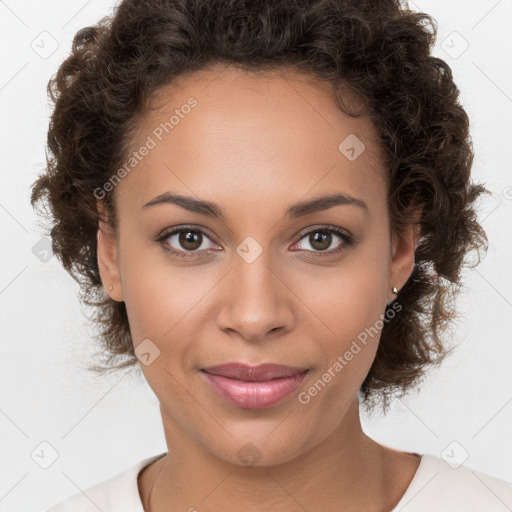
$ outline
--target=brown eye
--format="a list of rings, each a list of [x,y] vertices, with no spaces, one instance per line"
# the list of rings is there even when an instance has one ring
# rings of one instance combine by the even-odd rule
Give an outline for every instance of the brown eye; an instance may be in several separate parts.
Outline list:
[[[199,232],[190,230],[180,231],[178,238],[178,242],[183,249],[190,250],[197,250],[201,246],[202,238],[202,234]]]
[[[341,251],[354,244],[353,237],[340,228],[330,227],[314,229],[306,233],[294,246],[298,246],[299,250],[304,250],[307,252],[333,254]]]
[[[332,237],[331,233],[321,231],[317,231],[309,234],[309,241],[311,244],[311,246],[320,251],[328,249],[332,242]]]
[[[200,255],[204,255],[211,249],[219,249],[202,230],[184,227],[185,228],[176,229],[157,238],[156,241],[162,244],[163,248],[177,257],[196,257]]]

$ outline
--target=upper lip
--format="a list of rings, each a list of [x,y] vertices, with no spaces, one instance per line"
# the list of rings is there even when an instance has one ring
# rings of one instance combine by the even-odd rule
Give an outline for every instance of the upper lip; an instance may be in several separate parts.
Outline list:
[[[267,363],[254,366],[243,363],[227,363],[203,368],[204,371],[210,374],[222,376],[233,379],[248,381],[265,381],[273,379],[287,377],[303,373],[308,370],[305,368],[300,368],[279,364]]]

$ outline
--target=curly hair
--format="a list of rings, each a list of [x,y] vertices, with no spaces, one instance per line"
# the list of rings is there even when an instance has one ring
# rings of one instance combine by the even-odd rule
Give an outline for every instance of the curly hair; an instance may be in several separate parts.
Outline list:
[[[470,181],[473,153],[468,116],[461,104],[449,64],[430,54],[436,39],[437,24],[429,15],[412,11],[402,0],[237,0],[123,0],[108,17],[76,32],[71,52],[48,83],[48,92],[53,105],[47,140],[47,166],[32,185],[31,205],[36,209],[43,200],[51,226],[52,249],[65,268],[80,285],[80,300],[93,307],[103,362],[88,369],[103,372],[137,365],[124,302],[115,302],[104,293],[97,263],[97,233],[100,217],[94,191],[108,181],[127,154],[136,119],[143,114],[150,98],[176,77],[217,64],[235,65],[247,71],[274,70],[285,65],[330,83],[339,96],[341,110],[354,118],[366,114],[377,129],[389,172],[388,210],[391,229],[396,233],[407,224],[419,224],[420,232],[413,272],[386,313],[398,300],[404,309],[384,324],[374,362],[359,391],[367,408],[378,402],[385,408],[397,390],[403,395],[423,378],[428,367],[439,364],[452,350],[442,338],[457,314],[453,303],[461,286],[461,272],[471,251],[487,250],[487,236],[477,220],[476,201],[487,189]],[[363,112],[347,112],[342,99],[343,88],[364,99]],[[104,195],[105,219],[115,231],[117,221],[112,191]],[[420,209],[420,219],[412,214]]]

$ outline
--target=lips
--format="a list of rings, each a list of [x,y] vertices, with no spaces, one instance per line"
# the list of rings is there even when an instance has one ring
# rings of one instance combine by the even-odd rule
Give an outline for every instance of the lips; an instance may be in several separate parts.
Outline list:
[[[252,366],[241,363],[229,363],[205,368],[204,371],[210,374],[245,381],[255,382],[272,380],[272,379],[288,377],[302,373],[308,369],[268,363],[256,366]]]
[[[239,363],[228,363],[204,368],[202,372],[207,382],[215,393],[228,402],[238,407],[256,409],[272,406],[280,402],[297,388],[308,373],[308,369],[268,363],[256,366]]]

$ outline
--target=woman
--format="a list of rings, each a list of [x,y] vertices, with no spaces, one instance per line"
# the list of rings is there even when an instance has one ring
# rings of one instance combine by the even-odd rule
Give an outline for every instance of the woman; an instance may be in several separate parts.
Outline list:
[[[224,0],[124,0],[112,16],[76,33],[72,52],[49,85],[55,104],[48,136],[48,167],[33,186],[32,204],[50,204],[53,248],[65,267],[80,283],[84,300],[95,306],[107,360],[101,371],[138,365],[159,400],[168,451],[150,458],[52,508],[51,512],[97,510],[139,512],[265,510],[423,511],[498,510],[497,497],[512,506],[512,485],[489,476],[479,485],[476,472],[462,466],[454,471],[442,458],[396,450],[373,441],[362,431],[358,406],[387,408],[392,397],[402,396],[420,382],[426,371],[450,353],[441,336],[455,312],[453,305],[468,252],[486,247],[486,235],[476,219],[475,202],[487,190],[469,179],[473,155],[467,121],[448,64],[430,54],[436,31],[430,16],[411,12],[394,0],[375,2],[336,0],[259,2]]]

